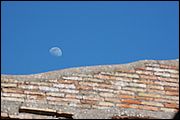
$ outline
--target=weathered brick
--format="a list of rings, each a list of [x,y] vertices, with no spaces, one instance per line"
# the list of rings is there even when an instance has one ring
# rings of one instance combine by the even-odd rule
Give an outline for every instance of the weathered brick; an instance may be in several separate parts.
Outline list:
[[[157,102],[152,102],[142,101],[141,104],[154,106],[158,106],[162,107],[165,106],[161,103]]]
[[[129,99],[121,99],[121,102],[131,104],[141,104],[141,102],[137,100]]]
[[[80,77],[72,77],[74,76],[70,77],[71,76],[67,77],[62,77],[63,79],[68,80],[81,80],[79,81],[84,80]]]
[[[107,89],[103,88],[105,89],[101,88],[94,87],[93,90],[97,91],[108,92],[113,92],[113,90],[111,89]]]
[[[83,104],[88,104],[93,105],[97,103],[97,101],[95,100],[88,100],[84,99],[79,101]]]
[[[128,86],[130,84],[128,82],[122,81],[116,81],[114,84],[114,85],[122,87],[124,86]]]
[[[141,92],[137,94],[139,95],[138,96],[150,97],[154,97],[154,98],[158,97],[162,97],[158,94],[154,94],[150,93]]]
[[[97,84],[98,88],[105,88],[110,89],[114,89],[114,86],[113,85],[105,84],[101,83],[103,84],[98,84],[98,86]]]
[[[145,66],[152,67],[160,67],[160,64],[154,64],[156,63],[151,64],[150,62],[150,64],[148,63],[146,64],[145,65]]]
[[[102,106],[92,105],[92,108],[99,109],[109,109],[109,106],[104,107],[106,106]]]
[[[109,102],[99,102],[98,106],[99,105],[104,106],[114,106],[116,104]]]
[[[90,78],[85,78],[82,80],[87,81],[100,83],[103,83],[105,81],[102,79]]]
[[[84,108],[88,109],[91,108],[91,104],[86,104],[82,103],[84,104],[80,103],[80,104],[77,103],[76,107],[80,108]]]
[[[38,90],[38,86],[32,85],[26,85],[20,84],[22,85],[18,85],[18,88],[25,89],[34,90]]]
[[[148,88],[151,89],[164,90],[164,87],[162,86],[152,85],[148,85]]]
[[[93,87],[91,86],[87,86],[79,85],[78,87],[77,85],[77,90],[93,90]]]
[[[98,83],[90,82],[79,82],[79,85],[92,86],[92,87],[100,85]]]
[[[139,78],[139,75],[137,74],[124,73],[115,72],[115,76],[121,76],[133,78]]]
[[[79,91],[78,90],[68,89],[60,89],[60,92],[71,93],[79,93]]]
[[[163,98],[154,98],[153,100],[158,102],[165,103],[179,103],[179,101],[171,100],[170,100]]]
[[[154,75],[165,77],[169,77],[172,76],[168,73],[156,72],[155,71]]]
[[[96,78],[103,79],[110,79],[110,76],[106,75],[98,74],[93,76]]]
[[[170,91],[166,91],[165,93],[168,95],[175,96],[179,96],[179,92],[172,91],[174,92]]]
[[[165,91],[161,90],[154,89],[150,89],[146,91],[148,91],[148,92],[156,94],[164,95],[165,93]]]
[[[18,87],[17,86],[17,84],[10,83],[12,84],[8,83],[1,83],[1,87],[12,88]]]
[[[177,69],[178,67],[177,66],[173,66],[162,64],[161,63],[160,68],[162,68],[173,69]]]
[[[135,96],[123,94],[120,94],[119,97],[120,99],[127,98],[134,98]]]
[[[82,95],[72,94],[66,94],[66,96],[64,97],[69,98],[76,99],[74,98],[78,99],[82,99],[84,97]]]
[[[8,117],[8,114],[7,113],[3,113],[1,110],[1,117]]]
[[[49,91],[54,92],[58,92],[60,90],[57,88],[49,87],[43,86],[39,86],[39,90],[48,92]]]
[[[116,104],[117,107],[124,108],[131,108],[138,109],[139,107],[139,105],[133,104],[126,104],[122,103],[124,104],[121,103],[120,104]]]
[[[164,90],[167,91],[175,91],[179,92],[179,88],[177,87],[172,87],[164,86]]]
[[[121,89],[125,90],[137,92],[142,92],[147,90],[142,88],[129,87],[124,87]]]
[[[180,81],[177,79],[172,78],[168,78],[158,77],[158,80],[163,81],[171,82],[175,82],[176,83]]]
[[[152,71],[148,71],[138,70],[135,72],[139,74],[149,75],[153,75],[153,72]]]
[[[144,79],[157,80],[157,77],[152,75],[140,75],[140,78]]]
[[[2,88],[3,93],[4,92],[11,93],[23,93],[23,90],[19,89],[14,89],[10,88],[12,89],[8,88]]]
[[[105,96],[104,101],[109,102],[119,103],[120,101],[120,99],[118,98],[106,98]]]
[[[28,83],[24,82],[27,84],[40,86],[51,86],[53,84],[46,82],[40,82],[36,81],[38,82],[26,82]]]
[[[24,98],[20,98],[12,97],[1,97],[1,100],[14,101],[24,102]]]
[[[139,109],[149,110],[154,111],[159,111],[159,107],[156,107],[144,105],[142,106],[138,106]]]
[[[87,96],[83,96],[83,99],[89,100],[93,100],[102,101],[105,99],[103,98],[98,96],[94,96],[91,95]]]
[[[135,95],[135,93],[136,92],[132,91],[120,90],[120,94],[124,94],[131,95]]]
[[[62,102],[63,101],[62,98],[58,97],[56,97],[48,96],[47,99],[49,101],[55,101]]]
[[[100,92],[99,95],[103,97],[111,97],[116,96],[112,93],[109,93],[105,92],[107,93],[103,92]]]
[[[164,103],[165,107],[170,108],[179,108],[179,105],[175,103],[165,103],[165,105]]]
[[[66,96],[65,95],[64,93],[59,93],[51,92],[47,92],[46,95],[49,96],[62,97]]]
[[[56,83],[65,84],[76,84],[80,81],[70,80],[58,80],[58,81],[54,83],[58,84]]]
[[[179,75],[177,74],[171,74],[170,77],[175,78],[179,78]]]
[[[45,96],[43,95],[27,95],[27,99],[31,99],[40,100],[45,100]]]
[[[80,100],[78,99],[67,98],[63,98],[60,100],[67,102],[81,103],[80,102]]]
[[[178,110],[177,109],[167,108],[160,108],[160,110],[167,112],[177,112]]]
[[[180,85],[176,83],[165,82],[159,81],[155,81],[154,84],[164,86],[171,86],[178,87]]]
[[[133,82],[138,83],[140,83],[149,85],[153,85],[155,83],[153,81],[155,80],[145,79],[137,79],[139,80],[135,79],[134,78]]]
[[[144,97],[136,96],[134,97],[138,100],[146,100],[151,101],[155,99],[151,97]]]
[[[146,84],[133,83],[129,83],[128,86],[136,87],[145,88],[146,88]]]
[[[25,94],[13,93],[2,93],[2,96],[11,97],[24,98],[27,96]]]
[[[164,96],[160,96],[163,98],[171,100],[179,100],[179,96],[172,96],[166,95]]]
[[[59,105],[68,106],[68,102],[65,102],[61,100],[57,101],[55,101],[51,100],[53,101],[48,101],[48,104],[53,105],[57,105],[55,106]]]
[[[74,89],[76,88],[74,84],[56,84],[58,83],[54,84],[53,83],[53,87],[61,88]]]

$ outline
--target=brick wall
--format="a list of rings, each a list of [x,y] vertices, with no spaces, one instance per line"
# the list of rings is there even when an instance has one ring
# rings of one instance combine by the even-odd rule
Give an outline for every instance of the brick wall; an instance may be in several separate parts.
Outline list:
[[[146,116],[154,117],[158,118],[158,115],[153,115],[149,113],[158,113],[162,114],[166,117],[166,113],[172,113],[171,118],[179,109],[179,60],[161,60],[157,61],[153,60],[146,60],[144,61],[139,61],[127,64],[117,65],[94,66],[90,67],[86,67],[74,68],[38,74],[30,75],[1,75],[1,104],[3,105],[1,108],[1,116],[13,118],[32,118],[32,115],[24,115],[27,113],[20,113],[19,110],[22,107],[26,107],[29,109],[40,109],[44,110],[49,111],[55,110],[55,114],[60,110],[61,112],[65,112],[64,108],[67,107],[66,112],[71,112],[77,119],[76,113],[78,110],[106,110],[115,109],[117,110],[122,109],[126,110],[131,109],[138,110],[146,112]],[[111,115],[118,114],[115,110]],[[104,112],[103,116],[110,117]],[[63,106],[62,110],[56,106]],[[70,109],[71,109],[76,109],[72,113]],[[81,113],[77,113],[79,117]],[[80,116],[83,116],[82,112]],[[44,118],[41,115],[40,118]]]

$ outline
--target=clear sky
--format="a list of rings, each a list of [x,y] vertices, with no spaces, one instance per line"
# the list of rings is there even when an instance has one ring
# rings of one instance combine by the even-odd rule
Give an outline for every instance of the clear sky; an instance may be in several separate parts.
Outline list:
[[[74,2],[40,2],[32,1],[16,2],[9,1],[1,3],[1,74],[29,74],[45,72],[53,70],[57,70],[66,68],[75,67],[95,65],[118,64],[122,64],[132,62],[139,60],[151,59],[160,60],[175,59],[179,58],[179,2],[123,2],[113,2],[103,1],[99,2],[95,1],[88,2],[86,1],[82,2],[78,1]],[[55,56],[49,53],[49,49],[53,47],[59,47],[62,51],[62,56]]]

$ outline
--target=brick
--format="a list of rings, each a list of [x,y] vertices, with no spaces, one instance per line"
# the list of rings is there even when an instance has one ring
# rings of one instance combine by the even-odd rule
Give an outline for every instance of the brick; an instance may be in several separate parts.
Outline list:
[[[133,83],[129,83],[128,86],[138,87],[142,88],[146,88],[146,84]]]
[[[116,104],[117,107],[124,108],[131,108],[138,109],[139,107],[139,105],[133,104],[126,104],[122,103],[124,104],[120,103],[122,104]]]
[[[151,64],[147,63],[149,64],[145,64],[145,66],[152,67],[160,67],[160,64]]]
[[[151,101],[155,99],[151,97],[142,97],[136,96],[134,97],[138,100],[146,100]]]
[[[61,88],[74,89],[76,88],[74,84],[53,84],[53,87]]]
[[[116,72],[115,75],[116,76],[120,76],[124,77],[122,76],[126,77],[135,78],[139,78],[139,75],[137,74],[135,74],[123,73]]]
[[[168,78],[158,77],[158,80],[163,81],[172,82],[176,82],[176,83],[180,81],[177,79],[172,78]]]
[[[51,86],[53,84],[46,82],[27,82],[29,83],[24,82],[27,84],[40,86]]]
[[[45,100],[45,96],[41,95],[27,95],[27,99],[31,99],[40,100]]]
[[[104,98],[104,101],[107,102],[119,103],[120,101],[120,99],[118,98]]]
[[[124,86],[128,86],[130,84],[128,82],[122,81],[116,81],[114,84],[114,85],[123,87]]]
[[[55,106],[59,105],[68,106],[68,102],[58,101],[48,101],[48,104],[53,105],[57,105]]]
[[[82,103],[84,104],[77,104],[76,107],[80,108],[84,108],[87,109],[91,108],[91,105],[90,104],[86,104]]]
[[[69,98],[76,99],[74,98],[78,99],[82,99],[84,97],[82,95],[72,94],[66,94],[66,96],[64,97]]]
[[[146,105],[157,106],[162,107],[165,106],[161,103],[157,102],[152,102],[143,101],[140,103]]]
[[[92,86],[92,87],[100,85],[98,83],[90,82],[79,82],[79,85]]]
[[[138,106],[139,109],[141,109],[153,111],[159,111],[159,108],[157,107],[150,106],[144,105],[142,106]]]
[[[164,86],[169,86],[178,87],[180,85],[178,83],[174,83],[166,82],[159,81],[155,81],[154,84]]]
[[[83,80],[81,77],[62,77],[63,79],[68,80],[76,80],[80,81]]]
[[[146,91],[146,89],[140,88],[128,87],[124,87],[121,89],[125,90],[137,92],[142,92]]]
[[[154,94],[150,93],[141,92],[137,94],[139,95],[138,96],[150,97],[157,98],[162,97],[158,94]]]
[[[38,86],[30,85],[25,85],[21,84],[23,85],[18,85],[18,88],[25,89],[34,90],[38,90]]]
[[[114,89],[114,86],[113,85],[103,84],[104,83],[96,85],[99,87],[97,88],[105,88],[110,89]]]
[[[131,69],[133,70],[129,70],[121,69],[120,70],[116,70],[116,72],[125,73],[135,73],[135,70]]]
[[[60,89],[60,92],[71,93],[79,93],[79,91],[78,90],[68,89]]]
[[[90,78],[85,78],[82,80],[87,81],[100,83],[103,83],[105,81],[102,79]]]
[[[177,74],[171,74],[170,77],[175,78],[179,78],[179,75]]]
[[[62,101],[67,102],[80,103],[80,100],[76,99],[68,98],[62,98]]]
[[[89,86],[85,86],[79,85],[78,87],[77,85],[77,90],[93,90],[93,87]]]
[[[99,95],[103,97],[111,97],[116,96],[112,93],[108,93],[100,92]]]
[[[120,100],[121,99],[126,98],[134,98],[135,96],[128,95],[124,94],[123,94],[119,95]]]
[[[60,90],[57,88],[49,87],[43,86],[39,86],[39,90],[48,92],[49,91],[54,92],[58,92]]]
[[[4,92],[11,93],[23,93],[23,90],[19,89],[14,89],[10,88],[12,89],[8,88],[2,88],[3,93]]]
[[[47,92],[46,95],[49,96],[62,97],[66,96],[65,95],[64,93],[59,93],[51,92]]]
[[[103,79],[105,79],[103,80],[110,79],[110,76],[99,74],[93,76],[96,78]]]
[[[24,98],[26,97],[26,95],[17,93],[2,93],[2,96],[11,97]]]
[[[135,93],[136,92],[132,91],[120,90],[120,94],[133,95],[135,95]]]
[[[114,106],[114,103],[108,102],[99,102],[99,104],[97,105],[104,106]]]
[[[178,110],[177,109],[167,108],[160,108],[160,110],[167,112],[177,112]]]
[[[49,101],[53,101],[62,102],[63,101],[62,98],[58,97],[54,97],[48,96],[47,99]]]
[[[164,90],[164,87],[162,86],[152,85],[148,85],[149,90],[150,89],[163,90]]]
[[[106,92],[113,92],[113,90],[111,89],[106,89],[94,87],[93,90],[97,91]]]
[[[99,109],[109,109],[109,106],[105,107],[106,106],[102,106],[92,105],[92,108]]]
[[[140,78],[144,79],[157,80],[157,77],[152,75],[147,75],[149,76],[145,75],[140,75]]]
[[[179,100],[179,96],[172,96],[166,95],[164,96],[160,96],[163,98],[171,100]]]
[[[170,108],[179,108],[179,105],[175,103],[165,103],[165,105],[164,103],[165,107]]]
[[[160,68],[161,68],[174,69],[178,69],[178,67],[177,66],[173,66],[162,64],[161,63]]]
[[[84,100],[84,99],[79,101],[83,104],[88,104],[93,105],[97,103],[97,101],[95,100]]]
[[[131,104],[141,104],[141,102],[137,100],[129,99],[121,99],[121,102]]]
[[[1,111],[1,117],[8,117],[8,114],[6,113],[2,113]]]
[[[17,87],[17,84],[10,83],[12,84],[8,83],[1,83],[1,87],[9,88],[13,88]]]
[[[175,91],[179,92],[179,88],[175,87],[172,87],[164,86],[164,90],[167,91]]]
[[[10,97],[1,97],[1,100],[14,101],[24,102],[24,98],[20,98]]]
[[[178,102],[179,104],[179,101],[170,100],[163,98],[154,98],[154,102],[155,101],[163,103],[174,103]]]
[[[148,92],[156,94],[164,95],[165,93],[166,92],[162,90],[150,89],[146,91],[148,91]]]
[[[78,82],[79,81],[71,80],[58,80],[58,83],[64,84],[77,84]],[[56,83],[57,85],[57,82],[55,82]]]
[[[134,79],[133,82],[138,83],[140,83],[148,85],[153,85],[155,83],[153,81],[155,80],[143,79],[138,79],[140,80]]]
[[[139,74],[149,75],[153,75],[153,72],[149,71],[147,71],[137,70],[136,73]]]
[[[104,98],[96,96],[88,95],[90,96],[83,96],[83,99],[90,100],[103,101],[104,99]]]
[[[167,91],[165,92],[167,95],[174,96],[179,96],[179,92],[174,92],[176,91],[170,92],[172,91]]]
[[[165,77],[169,77],[172,76],[168,73],[155,72],[154,75]]]

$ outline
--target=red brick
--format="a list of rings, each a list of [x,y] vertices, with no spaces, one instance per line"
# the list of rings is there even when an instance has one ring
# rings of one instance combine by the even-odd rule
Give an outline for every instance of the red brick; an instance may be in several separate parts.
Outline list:
[[[178,67],[177,66],[173,66],[162,64],[161,63],[160,68],[161,68],[174,69],[178,69]]]
[[[125,103],[121,104],[123,103],[115,105],[121,108],[133,108],[138,109],[140,107],[138,105],[130,104],[123,104]]]
[[[179,96],[179,92],[174,92],[176,91],[170,92],[172,91],[166,91],[167,96],[168,95],[175,96]]]
[[[144,106],[140,106],[137,108],[141,109],[154,111],[159,111],[159,108],[157,107],[150,106],[142,105]]]
[[[137,100],[127,99],[123,99],[120,101],[128,104],[141,104],[141,102]]]
[[[165,107],[172,108],[179,108],[178,104],[174,103],[165,103]]]
[[[150,101],[154,99],[155,98],[149,97],[144,97],[136,96],[135,98],[139,100],[146,100]]]
[[[126,94],[122,95],[119,95],[119,97],[120,99],[125,98],[134,98],[134,96],[128,95],[124,95]]]
[[[179,88],[175,87],[170,87],[164,86],[164,90],[167,91],[172,91],[179,92]]]

